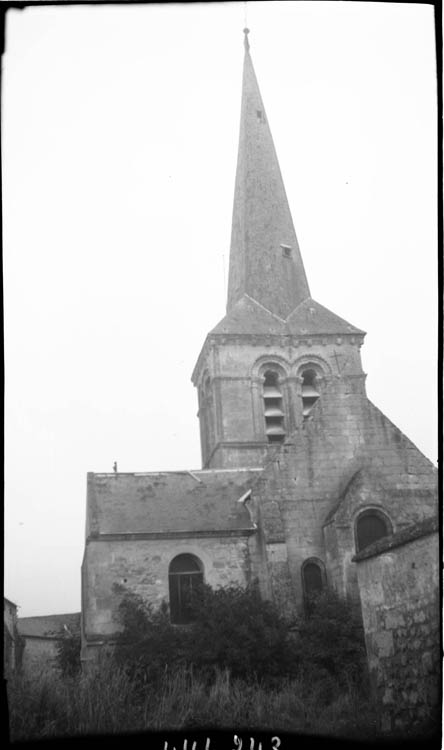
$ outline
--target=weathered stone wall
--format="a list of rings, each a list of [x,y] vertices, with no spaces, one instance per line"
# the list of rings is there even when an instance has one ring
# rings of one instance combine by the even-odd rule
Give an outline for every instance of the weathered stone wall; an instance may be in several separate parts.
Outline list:
[[[177,555],[185,553],[196,555],[203,564],[205,582],[214,588],[231,584],[245,585],[249,581],[250,569],[248,537],[212,537],[200,538],[133,540],[90,540],[87,544],[82,568],[83,612],[83,637],[87,642],[115,636],[119,629],[117,613],[119,597],[113,588],[113,584],[119,584],[142,597],[146,601],[158,605],[163,600],[169,600],[168,573],[170,562]]]
[[[300,365],[310,362],[316,362],[324,372],[329,386],[335,384],[337,367],[346,369],[346,377],[362,376],[362,369],[358,338],[351,343],[335,336],[314,336],[307,341],[295,336],[282,337],[263,334],[237,337],[215,337],[205,348],[199,365],[200,377],[210,378],[211,399],[206,407],[212,409],[213,431],[203,430],[201,434],[206,443],[201,448],[205,463],[212,468],[223,467],[261,466],[274,446],[267,445],[262,394],[263,376],[260,372],[260,366],[270,363],[280,366],[282,373],[282,389],[287,435],[302,424],[301,385],[297,376]],[[359,377],[352,387],[363,389],[363,383]]]
[[[23,637],[24,644],[21,659],[21,671],[25,674],[32,674],[40,671],[53,670],[58,670],[57,657],[57,648],[61,639],[51,638]]]
[[[354,528],[358,513],[370,507],[378,507],[387,514],[395,531],[437,513],[437,476],[435,467],[366,397],[355,385],[355,380],[343,377],[327,383],[325,390],[313,410],[313,419],[295,432],[278,453],[265,467],[253,490],[254,501],[260,506],[265,539],[274,539],[277,532],[287,545],[289,571],[297,608],[303,605],[301,566],[306,558],[315,557],[325,564],[328,582],[341,594],[358,594],[355,566],[350,562],[356,552]]]
[[[438,712],[440,664],[439,545],[436,521],[427,521],[374,544],[356,556],[356,560],[369,665],[373,689],[378,703],[382,730],[387,732],[420,733],[432,728]]]

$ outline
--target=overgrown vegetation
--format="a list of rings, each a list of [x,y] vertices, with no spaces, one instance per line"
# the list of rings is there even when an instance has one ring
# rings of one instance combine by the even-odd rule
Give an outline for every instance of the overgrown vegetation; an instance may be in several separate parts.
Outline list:
[[[288,635],[288,626],[271,603],[262,601],[256,586],[245,589],[235,586],[213,589],[205,585],[188,602],[194,621],[192,625],[185,627],[171,625],[167,606],[163,604],[157,611],[133,593],[124,593],[119,610],[123,630],[116,653],[119,663],[126,666],[132,674],[143,675],[145,682],[153,682],[164,670],[182,666],[192,667],[203,678],[211,679],[214,669],[228,670],[232,676],[251,681],[262,681],[268,678],[296,675],[295,669],[291,670],[291,642]]]
[[[375,716],[372,706],[365,696],[350,688],[340,692],[326,705],[322,697],[322,685],[306,679],[282,680],[279,687],[267,687],[231,677],[227,671],[215,670],[211,685],[189,668],[183,667],[165,671],[155,686],[147,684],[143,693],[124,670],[116,667],[112,659],[103,659],[95,674],[83,674],[74,678],[65,678],[43,673],[27,679],[15,676],[8,684],[11,741],[59,736],[70,736],[99,733],[114,734],[138,731],[213,728],[270,730],[344,737],[374,737]]]
[[[66,635],[59,643],[57,647],[57,663],[62,675],[70,677],[74,676],[80,672],[81,665],[80,658],[81,638],[79,633]]]
[[[123,630],[113,655],[102,655],[96,669],[82,673],[76,671],[78,651],[73,640],[64,644],[59,655],[65,667],[59,674],[42,673],[31,677],[16,676],[8,683],[11,735],[12,740],[53,736],[169,729],[208,728],[244,728],[344,736],[374,736],[375,715],[361,676],[364,671],[362,632],[352,607],[330,594],[319,597],[310,609],[310,615],[290,630],[273,605],[262,601],[255,586],[246,591],[235,586],[213,591],[205,586],[191,603],[195,620],[193,626],[179,627],[171,625],[167,605],[155,610],[134,594],[121,589],[120,614]]]
[[[116,653],[119,663],[145,682],[153,682],[164,670],[182,666],[192,667],[202,677],[211,678],[214,669],[228,670],[231,676],[251,682],[272,683],[283,678],[291,679],[306,674],[316,679],[337,681],[340,685],[359,684],[366,672],[364,637],[359,612],[352,603],[341,599],[334,592],[325,592],[311,601],[308,614],[291,629],[271,602],[263,601],[256,586],[245,589],[235,586],[213,589],[205,586],[188,602],[194,618],[193,626],[181,627],[171,625],[167,605],[155,610],[136,595],[120,588],[121,601],[119,611],[123,630]]]

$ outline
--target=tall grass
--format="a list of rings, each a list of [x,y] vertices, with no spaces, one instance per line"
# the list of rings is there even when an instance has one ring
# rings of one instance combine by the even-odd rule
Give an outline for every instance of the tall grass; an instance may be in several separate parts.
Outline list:
[[[7,684],[10,720],[10,736],[12,741],[59,736],[72,736],[97,733],[117,734],[137,731],[212,728],[243,728],[321,734],[333,736],[374,736],[375,714],[370,703],[351,688],[336,694],[332,700],[326,700],[321,684],[310,684],[309,679],[286,680],[274,688],[230,678],[229,671],[216,671],[210,683],[187,667],[171,672],[166,670],[156,686],[140,686],[130,680],[110,659],[103,660],[96,672],[66,679],[47,671],[29,677],[17,675]]]

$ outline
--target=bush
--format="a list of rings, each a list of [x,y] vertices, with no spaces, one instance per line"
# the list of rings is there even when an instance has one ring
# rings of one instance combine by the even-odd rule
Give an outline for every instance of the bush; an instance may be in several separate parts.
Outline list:
[[[291,644],[288,638],[288,628],[272,603],[262,601],[256,586],[244,589],[235,585],[215,590],[205,585],[190,600],[189,604],[194,621],[192,625],[178,627],[170,624],[168,608],[164,602],[157,611],[134,593],[126,591],[120,585],[118,590],[122,597],[119,607],[119,615],[123,630],[118,642],[116,656],[118,663],[126,665],[133,675],[138,674],[146,682],[157,681],[164,670],[188,665],[204,676],[211,677],[215,669],[228,670],[233,676],[253,680],[289,674]]]
[[[188,666],[210,684],[216,671],[227,670],[233,678],[278,685],[283,678],[305,677],[308,685],[316,683],[320,691],[317,699],[327,705],[337,695],[338,687],[357,686],[366,674],[366,658],[363,632],[359,609],[350,602],[342,600],[332,592],[323,593],[310,603],[309,611],[298,623],[297,633],[290,633],[286,622],[272,603],[261,599],[257,586],[253,585],[246,589],[236,586],[222,587],[215,590],[205,584],[188,602],[194,621],[192,625],[176,626],[171,624],[166,603],[156,610],[137,595],[118,587],[122,597],[119,609],[120,618],[123,629],[116,652],[117,662],[141,683],[155,685],[166,671]]]
[[[268,678],[281,676],[290,672],[291,656],[291,644],[288,637],[288,626],[272,602],[262,600],[257,586],[254,585],[244,589],[235,585],[214,590],[206,585],[192,603],[195,620],[189,660],[200,669],[216,668],[229,670],[233,677],[262,680]]]
[[[114,589],[121,597],[118,612],[122,630],[118,638],[115,654],[116,661],[137,684],[157,683],[166,669],[171,669],[183,665],[187,662],[186,655],[189,649],[189,632],[185,629],[175,627],[171,624],[167,605],[164,601],[159,608],[155,609],[151,603],[147,603],[138,595],[127,590],[122,586],[116,584]]]
[[[297,658],[304,673],[311,673],[317,679],[326,676],[326,691],[332,679],[343,685],[360,683],[367,673],[367,665],[364,634],[359,606],[351,601],[342,599],[332,591],[326,591],[313,599],[306,615],[301,621],[298,629],[299,635],[296,645]]]
[[[74,676],[80,672],[81,666],[80,656],[81,644],[81,638],[79,633],[67,635],[61,640],[57,646],[57,651],[56,662],[63,676]]]

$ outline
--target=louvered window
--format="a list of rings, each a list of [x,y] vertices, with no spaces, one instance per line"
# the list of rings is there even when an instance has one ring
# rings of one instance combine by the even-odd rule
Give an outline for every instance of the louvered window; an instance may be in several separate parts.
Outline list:
[[[314,405],[318,399],[320,394],[316,386],[316,372],[312,369],[307,369],[302,372],[302,412],[304,421],[307,420]]]
[[[273,371],[267,371],[264,376],[263,393],[265,424],[265,430],[268,442],[282,442],[285,438],[283,399],[279,383],[279,377],[277,372]]]

